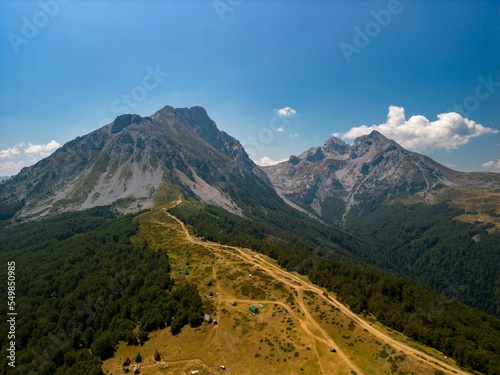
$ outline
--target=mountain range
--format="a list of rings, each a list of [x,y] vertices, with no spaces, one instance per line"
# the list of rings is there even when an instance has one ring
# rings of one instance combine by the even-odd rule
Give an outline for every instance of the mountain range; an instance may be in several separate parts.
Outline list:
[[[350,145],[335,137],[330,138],[321,147],[314,147],[275,166],[261,168],[254,163],[237,140],[219,129],[202,107],[176,108],[166,106],[147,118],[132,114],[119,115],[112,123],[67,143],[46,158],[0,184],[0,223],[31,220],[60,213],[110,205],[122,213],[138,211],[171,201],[182,195],[208,205],[216,206],[234,215],[274,226],[272,230],[287,230],[290,224],[316,232],[314,241],[344,257],[380,268],[478,308],[500,316],[499,276],[495,266],[499,263],[500,173],[464,173],[451,170],[428,157],[405,149],[376,131],[358,138]],[[318,240],[326,234],[335,239],[327,244]],[[288,223],[282,224],[281,217],[289,217]]]
[[[444,200],[451,191],[476,190],[492,190],[500,188],[500,174],[492,173],[463,173],[452,170],[436,162],[427,156],[406,150],[394,141],[374,130],[371,134],[359,137],[350,145],[335,137],[328,139],[323,146],[311,148],[299,156],[292,155],[288,161],[264,168],[277,191],[284,197],[324,219],[339,224],[345,224],[350,212],[355,208],[368,202],[378,201],[391,202],[398,201],[408,203],[426,202],[435,203]]]
[[[232,337],[241,328],[240,340],[249,331],[256,333],[255,340],[237,342],[246,348],[233,353],[238,362],[262,364],[259,351],[269,346],[269,357],[263,358],[271,370],[280,360],[271,363],[273,345],[261,345],[268,317],[278,326],[290,324],[292,316],[305,317],[304,329],[316,338],[317,327],[310,330],[316,313],[319,323],[336,334],[337,356],[345,350],[359,360],[358,342],[364,342],[352,321],[355,316],[385,325],[420,343],[440,350],[439,356],[451,357],[460,366],[491,374],[500,374],[498,338],[500,309],[499,245],[500,175],[492,173],[462,173],[446,168],[428,157],[408,150],[377,132],[357,138],[351,146],[335,137],[285,162],[266,168],[255,165],[237,139],[220,130],[202,107],[178,108],[166,106],[147,118],[134,114],[119,115],[112,123],[69,142],[43,160],[0,183],[0,257],[6,262],[14,259],[19,272],[16,306],[22,314],[16,338],[19,352],[19,373],[103,374],[101,361],[110,358],[106,368],[124,371],[113,356],[125,349],[129,353],[138,343],[165,346],[155,338],[167,325],[175,336],[189,324],[200,341],[204,312],[217,310],[206,280],[214,281],[225,302],[254,303],[270,285],[277,295],[263,304],[262,322],[247,331],[247,317],[234,304],[220,310],[222,320],[219,326]],[[343,322],[326,319],[319,298],[315,307],[309,290],[297,289],[304,277],[325,290],[322,298],[339,300],[351,310]],[[371,370],[395,372],[405,356],[389,357],[389,347],[370,340],[370,362],[356,361]],[[272,301],[285,307],[282,318],[264,309]],[[273,338],[278,344],[289,338],[291,327],[283,327]],[[329,341],[325,363],[343,367],[330,361],[334,343]],[[286,359],[309,357],[309,346]],[[276,281],[261,271],[265,262]],[[246,342],[256,343],[249,358]],[[193,342],[189,333],[176,342]],[[8,336],[6,324],[0,328],[3,338]],[[2,347],[6,351],[10,344],[4,340]],[[327,313],[338,314],[335,307]]]

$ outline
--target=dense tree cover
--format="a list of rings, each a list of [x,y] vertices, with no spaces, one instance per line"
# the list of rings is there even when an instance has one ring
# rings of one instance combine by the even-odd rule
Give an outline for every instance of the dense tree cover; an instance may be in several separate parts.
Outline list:
[[[367,247],[367,254],[370,260],[384,270],[403,276],[420,285],[481,310],[500,316],[500,281],[498,269],[500,262],[500,233],[488,234],[485,229],[486,225],[474,225],[452,219],[463,212],[459,209],[454,209],[445,203],[432,205],[420,204],[405,206],[401,204],[362,206],[352,213],[347,224],[349,229],[363,238],[371,245]],[[479,242],[474,241],[475,234],[481,238]]]
[[[291,212],[279,209],[274,210],[260,209],[247,213],[253,220],[229,214],[224,210],[215,206],[199,206],[188,204],[183,204],[172,208],[170,212],[178,217],[182,217],[186,224],[195,226],[200,228],[200,235],[211,241],[249,247],[258,251],[268,250],[277,252],[284,249],[300,248],[312,253],[325,257],[330,257],[352,263],[359,262],[364,251],[364,244],[358,240],[336,228],[330,228],[320,225],[313,219],[290,208]]]
[[[459,365],[494,375],[500,375],[500,319],[458,303],[403,280],[376,270],[368,268],[327,251],[318,237],[310,241],[312,234],[307,232],[307,226],[299,227],[292,221],[290,231],[281,231],[287,226],[286,219],[274,221],[282,223],[281,228],[273,222],[267,224],[235,216],[219,208],[211,207],[201,211],[183,203],[170,211],[181,219],[196,232],[208,239],[233,245],[249,247],[277,259],[280,265],[290,271],[295,271],[309,276],[313,282],[333,292],[355,312],[372,316],[393,329],[397,330],[418,341],[442,351],[447,355],[455,359]]]
[[[52,219],[18,225],[2,230],[0,238],[0,262],[5,265],[10,261],[16,261],[16,275],[16,367],[12,374],[101,374],[100,361],[111,356],[120,340],[133,344],[147,340],[147,333],[169,325],[175,335],[186,323],[195,326],[202,322],[202,302],[195,285],[175,285],[169,275],[170,267],[166,250],[152,251],[146,242],[138,248],[131,244],[130,237],[138,231],[138,225],[131,216],[113,218],[112,212],[107,209],[98,208],[88,211],[64,214]],[[2,324],[0,330],[2,352],[6,353],[9,346],[6,325]],[[5,317],[7,313],[7,303],[0,306],[0,314]],[[7,357],[2,355],[0,367],[7,368]],[[1,295],[6,295],[6,287],[4,282],[0,289]],[[140,329],[137,336],[133,331],[138,324]],[[7,278],[5,266],[1,273]]]
[[[3,226],[3,225],[2,221],[5,221],[13,217],[19,209],[21,209],[25,203],[24,200],[20,201],[13,201],[6,199],[2,199],[4,200],[0,200],[0,227]]]

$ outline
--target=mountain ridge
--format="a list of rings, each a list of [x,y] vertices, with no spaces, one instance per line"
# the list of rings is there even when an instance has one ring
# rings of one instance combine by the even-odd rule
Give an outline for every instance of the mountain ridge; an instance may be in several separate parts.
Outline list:
[[[23,201],[23,207],[16,217],[25,218],[70,210],[91,208],[96,206],[113,204],[124,213],[153,207],[155,194],[166,185],[174,186],[182,190],[188,190],[202,200],[221,206],[232,212],[241,214],[241,209],[221,187],[224,181],[238,176],[271,189],[271,184],[264,172],[252,162],[238,141],[219,129],[202,107],[180,108],[166,106],[150,116],[144,117],[134,114],[120,115],[111,123],[86,135],[67,142],[50,156],[27,168],[1,185],[0,194],[4,201]]]
[[[321,146],[311,148],[298,156],[292,155],[289,160],[272,166],[263,167],[275,187],[282,196],[325,219],[325,212],[322,212],[322,202],[330,199],[338,212],[331,220],[339,224],[345,224],[346,218],[352,208],[365,200],[381,199],[392,201],[399,199],[424,202],[432,202],[438,196],[456,187],[478,189],[490,186],[500,186],[500,174],[476,172],[458,172],[442,165],[424,155],[406,150],[396,142],[387,138],[377,131],[373,131],[368,135],[357,137],[351,146],[338,138],[332,136]]]

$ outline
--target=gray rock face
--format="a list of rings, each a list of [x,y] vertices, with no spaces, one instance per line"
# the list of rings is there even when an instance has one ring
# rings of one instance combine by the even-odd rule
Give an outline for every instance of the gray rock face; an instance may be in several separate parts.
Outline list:
[[[495,184],[500,187],[500,178],[494,174],[464,173],[453,171],[420,154],[408,151],[395,142],[375,131],[370,134],[358,138],[350,145],[335,137],[328,139],[323,146],[310,149],[297,157],[293,156],[286,162],[265,168],[266,173],[281,196],[325,219],[342,224],[349,212],[361,202],[402,200],[407,201],[430,201],[451,188],[468,186],[479,188],[484,184]]]
[[[1,184],[0,199],[26,202],[16,217],[22,219],[72,210],[78,210],[103,205],[114,205],[123,213],[151,207],[158,192],[189,191],[203,201],[220,206],[229,211],[241,215],[243,211],[234,200],[238,198],[223,191],[231,180],[250,181],[272,189],[270,182],[264,172],[252,162],[239,142],[224,132],[220,131],[202,107],[176,108],[166,106],[150,117],[128,114],[119,116],[111,123],[91,133],[68,142],[49,157],[28,168],[24,168],[17,176]]]
[[[111,129],[111,134],[113,134],[117,133],[121,131],[126,127],[132,124],[136,124],[141,122],[142,118],[140,116],[136,115],[125,114],[119,116],[113,121]]]

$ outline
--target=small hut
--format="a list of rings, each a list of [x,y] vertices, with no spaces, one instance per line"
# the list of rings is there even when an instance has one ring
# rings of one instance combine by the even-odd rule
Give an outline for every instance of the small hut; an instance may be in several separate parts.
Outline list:
[[[186,260],[185,263],[186,266],[190,265],[189,260]]]
[[[236,306],[236,302],[234,300],[230,302],[231,306]]]
[[[208,314],[204,314],[204,320],[209,323],[213,322],[212,321],[212,319],[210,315]]]
[[[135,355],[135,362],[137,363],[141,363],[142,361],[142,357],[140,353],[137,353],[136,357]]]
[[[183,271],[183,275],[189,275],[189,272],[187,267],[185,267]]]
[[[205,284],[207,285],[205,286],[212,286],[212,282],[213,281],[209,280],[208,281],[207,280]]]
[[[133,374],[140,374],[140,370],[138,366],[136,365],[135,365],[132,370]]]
[[[257,314],[258,313],[258,309],[257,307],[252,305],[252,306],[249,307],[249,309],[253,314]]]
[[[131,362],[130,358],[128,357],[126,357],[122,364],[122,366],[129,366]]]
[[[161,361],[161,357],[159,352],[157,351],[159,350],[155,350],[154,355],[154,360],[157,361]]]

